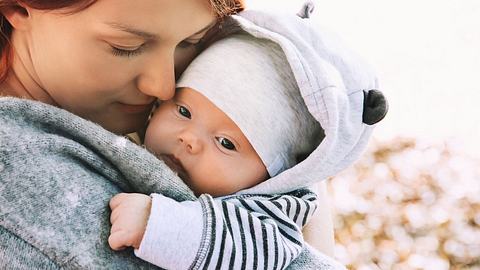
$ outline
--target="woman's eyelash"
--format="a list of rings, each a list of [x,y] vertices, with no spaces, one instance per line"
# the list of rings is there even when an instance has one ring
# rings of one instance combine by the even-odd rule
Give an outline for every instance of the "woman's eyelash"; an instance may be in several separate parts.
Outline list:
[[[113,55],[123,57],[131,57],[136,56],[142,53],[143,49],[143,46],[141,46],[133,50],[130,50],[122,49],[112,46],[112,51]]]

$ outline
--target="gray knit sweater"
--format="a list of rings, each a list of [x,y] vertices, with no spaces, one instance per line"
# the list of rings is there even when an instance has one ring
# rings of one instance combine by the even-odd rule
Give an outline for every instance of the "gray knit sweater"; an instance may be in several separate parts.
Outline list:
[[[182,181],[162,162],[142,148],[92,123],[63,110],[39,102],[10,98],[0,98],[0,269],[142,269],[155,267],[135,257],[131,249],[116,253],[110,249],[107,242],[110,228],[108,201],[115,193],[122,192],[160,193],[179,201],[195,199],[194,195]],[[335,262],[306,246],[299,258],[290,265],[290,269],[333,269],[338,266]]]

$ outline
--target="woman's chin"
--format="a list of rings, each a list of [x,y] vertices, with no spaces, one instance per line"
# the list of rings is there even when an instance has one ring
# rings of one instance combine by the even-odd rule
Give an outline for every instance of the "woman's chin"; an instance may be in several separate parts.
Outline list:
[[[117,114],[113,117],[106,117],[95,119],[89,119],[92,121],[100,124],[104,128],[116,134],[123,135],[131,133],[138,132],[142,130],[146,127],[146,123],[150,112],[141,112],[143,113],[131,114]]]

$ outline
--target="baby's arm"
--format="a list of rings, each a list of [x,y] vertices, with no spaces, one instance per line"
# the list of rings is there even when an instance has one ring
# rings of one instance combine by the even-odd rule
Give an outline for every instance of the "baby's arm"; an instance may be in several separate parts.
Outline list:
[[[203,195],[195,202],[177,202],[161,195],[153,194],[152,210],[145,234],[136,255],[152,263],[165,268],[192,268],[200,267],[208,269],[239,267],[243,266],[247,268],[283,269],[298,256],[303,245],[303,238],[301,232],[301,228],[314,212],[316,199],[315,194],[306,191],[280,196],[232,196],[215,200],[209,195]]]
[[[301,190],[287,194],[276,196],[264,195],[266,196],[254,195],[232,196],[221,200],[223,223],[221,229],[222,234],[218,233],[214,244],[209,252],[214,254],[221,253],[223,257],[212,259],[213,263],[208,264],[208,269],[219,269],[219,265],[228,266],[228,262],[235,261],[237,268],[242,269],[285,269],[300,253],[304,243],[301,229],[314,213],[317,207],[315,194],[305,190]],[[240,267],[239,261],[245,264]],[[233,267],[225,267],[230,269]]]

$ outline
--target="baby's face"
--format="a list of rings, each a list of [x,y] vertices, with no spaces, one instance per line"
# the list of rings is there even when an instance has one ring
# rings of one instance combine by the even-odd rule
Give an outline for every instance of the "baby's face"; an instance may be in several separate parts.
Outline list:
[[[191,88],[182,88],[177,90],[173,99],[163,102],[155,112],[147,129],[145,140],[146,147],[160,158],[164,160],[168,166],[175,170],[191,189],[198,195],[208,193],[214,196],[227,195],[246,188],[253,186],[266,179],[268,175],[264,164],[250,143],[238,127],[227,115],[201,94]]]

